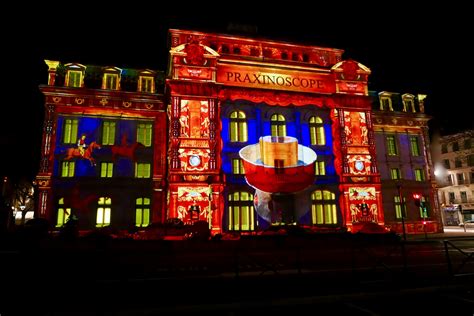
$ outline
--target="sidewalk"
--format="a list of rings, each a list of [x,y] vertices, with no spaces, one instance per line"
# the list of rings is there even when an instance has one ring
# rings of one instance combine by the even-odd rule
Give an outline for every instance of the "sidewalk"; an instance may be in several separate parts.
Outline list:
[[[426,239],[439,239],[462,238],[474,238],[474,226],[472,225],[467,227],[465,232],[464,227],[460,227],[452,226],[444,227],[444,233],[428,233]],[[425,234],[406,234],[407,240],[425,239]]]

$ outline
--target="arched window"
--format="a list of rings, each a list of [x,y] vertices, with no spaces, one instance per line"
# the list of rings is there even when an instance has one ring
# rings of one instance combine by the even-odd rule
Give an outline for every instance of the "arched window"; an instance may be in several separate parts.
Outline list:
[[[310,135],[311,145],[326,145],[324,128],[322,119],[319,117],[312,116],[309,121],[310,131]]]
[[[244,112],[240,111],[235,111],[230,114],[230,141],[233,142],[247,142],[248,140],[248,136],[246,116]]]
[[[243,191],[233,192],[228,194],[228,227],[230,231],[247,231],[255,229],[255,220],[253,202],[253,194]]]
[[[311,194],[312,206],[312,223],[317,225],[332,224],[337,224],[337,214],[336,205],[335,194],[330,191],[326,190],[316,190]]]
[[[111,198],[109,197],[100,197],[98,201],[96,225],[98,227],[110,226],[111,212]]]
[[[64,202],[64,198],[60,198],[58,201],[57,216],[57,222],[56,227],[61,227],[66,223],[70,216],[72,211],[70,207],[66,207]]]
[[[271,117],[271,136],[286,136],[286,122],[285,117],[281,114],[273,114]]]
[[[145,227],[149,225],[150,223],[150,198],[141,197],[136,199],[136,214],[135,225],[138,227]]]

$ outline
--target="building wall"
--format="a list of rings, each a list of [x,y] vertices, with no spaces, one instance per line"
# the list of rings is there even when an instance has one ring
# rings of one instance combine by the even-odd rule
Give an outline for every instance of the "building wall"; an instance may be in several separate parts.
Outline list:
[[[412,107],[403,107],[404,100],[399,93],[383,92],[374,97],[375,142],[377,150],[377,160],[382,182],[382,192],[386,223],[394,230],[402,232],[405,224],[405,232],[410,233],[436,232],[442,230],[442,224],[437,200],[430,154],[427,122],[431,118],[424,114],[424,95],[415,99],[409,99],[416,103]],[[423,209],[415,205],[413,194],[420,194],[425,198],[424,203],[427,213],[423,212]],[[382,107],[382,97],[389,97],[392,107]],[[392,153],[389,144],[389,137],[395,141],[396,154]],[[417,140],[418,154],[412,150],[412,138]],[[422,174],[422,178],[416,176],[415,170],[419,170]],[[394,174],[394,169],[399,170],[399,179]],[[397,202],[404,198],[402,205]]]
[[[433,155],[437,158],[435,162],[437,174],[436,179],[439,186],[439,198],[442,208],[444,218],[444,224],[448,226],[455,226],[463,223],[469,220],[474,220],[474,150],[473,131],[466,131],[466,132],[445,136],[440,138],[439,146],[433,149]],[[449,160],[449,167],[445,164]],[[457,142],[458,148],[454,147]],[[455,165],[457,160],[458,166]]]

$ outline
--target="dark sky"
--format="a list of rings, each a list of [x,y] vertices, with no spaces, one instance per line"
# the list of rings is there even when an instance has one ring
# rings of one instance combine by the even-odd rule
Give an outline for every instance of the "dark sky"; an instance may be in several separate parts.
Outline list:
[[[167,30],[171,28],[192,29],[226,34],[229,23],[257,26],[257,34],[252,36],[319,46],[339,48],[345,50],[343,58],[356,60],[373,70],[368,82],[371,90],[428,94],[426,105],[428,114],[433,115],[432,128],[444,134],[474,127],[472,109],[474,103],[470,95],[472,78],[471,51],[467,47],[472,42],[466,8],[450,6],[423,8],[416,8],[395,1],[393,6],[382,8],[376,6],[328,7],[319,6],[307,8],[298,2],[299,8],[278,7],[258,12],[246,3],[235,9],[227,9],[217,6],[212,9],[201,6],[193,10],[187,7],[187,14],[179,13],[180,9],[150,10],[146,12],[115,6],[113,11],[105,10],[80,10],[74,13],[66,8],[40,9],[37,16],[19,19],[19,23],[5,25],[8,58],[4,59],[3,94],[0,141],[1,153],[0,175],[33,176],[37,171],[39,163],[43,113],[43,100],[37,85],[47,83],[47,68],[43,60],[48,59],[86,64],[111,65],[123,68],[148,68],[165,70],[168,56],[167,47]]]

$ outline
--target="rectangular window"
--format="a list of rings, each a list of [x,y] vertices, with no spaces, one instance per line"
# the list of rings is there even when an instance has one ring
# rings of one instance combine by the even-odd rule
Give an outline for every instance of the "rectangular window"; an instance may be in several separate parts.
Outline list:
[[[114,145],[115,143],[115,131],[116,123],[114,122],[105,121],[102,125],[102,145]]]
[[[117,90],[118,88],[118,74],[104,74],[104,84],[103,89],[113,90]]]
[[[412,156],[420,156],[420,152],[418,140],[418,137],[414,136],[411,136],[410,139],[410,143]]]
[[[426,180],[424,178],[424,173],[422,169],[416,169],[414,170],[415,174],[415,180],[418,181],[422,181]]]
[[[394,136],[388,136],[386,137],[387,145],[387,153],[389,156],[393,156],[397,155],[397,148]]]
[[[135,225],[138,227],[145,227],[149,225],[150,223],[150,199],[148,198],[138,198],[136,201],[136,221]]]
[[[420,209],[420,217],[424,219],[428,218],[429,216],[429,210],[430,208],[428,200],[425,196],[423,196],[421,197],[422,207],[418,208]]]
[[[470,149],[471,147],[471,139],[465,139],[464,142],[464,149]]]
[[[401,219],[403,215],[404,219],[406,216],[406,198],[403,198],[403,205],[401,205],[399,196],[394,196],[394,200],[395,210],[396,219]],[[403,214],[402,211],[402,206],[403,208]]]
[[[457,185],[461,185],[464,184],[465,180],[464,182],[464,174],[462,173],[458,173],[457,176]]]
[[[76,119],[65,119],[63,125],[63,143],[66,144],[75,144],[77,140],[78,126],[78,120]]]
[[[461,168],[462,166],[462,162],[461,160],[456,158],[455,161],[455,168]]]
[[[110,207],[99,207],[97,210],[96,226],[99,227],[109,226],[110,225],[111,209]]]
[[[140,77],[140,92],[145,92],[152,93],[154,92],[153,85],[153,77]]]
[[[323,161],[316,161],[315,166],[315,175],[326,175],[325,168],[325,162]]]
[[[453,192],[449,192],[449,203],[453,204],[455,201],[455,193]]]
[[[111,221],[111,198],[107,197],[100,197],[98,203],[96,222],[96,226],[99,227],[109,226]]]
[[[460,192],[461,196],[461,203],[467,203],[468,199],[467,201],[467,193],[466,191],[462,191]]]
[[[147,147],[150,147],[152,143],[152,124],[150,123],[139,123],[137,127],[137,141]]]
[[[151,172],[151,167],[150,163],[136,163],[135,166],[135,177],[138,178],[150,178]]]
[[[245,174],[244,173],[243,163],[241,159],[232,159],[232,173],[237,175],[241,174]]]
[[[111,162],[101,162],[100,167],[101,177],[104,178],[111,178],[113,175],[113,163]]]
[[[441,149],[441,153],[447,153],[448,151],[447,144],[442,144]]]
[[[70,87],[81,87],[82,75],[82,71],[77,71],[69,70],[68,73],[68,81],[67,86]]]
[[[446,178],[446,182],[450,185],[453,185],[453,182],[452,175],[448,175]]]
[[[450,169],[450,160],[448,159],[444,159],[443,162],[444,166],[446,169]]]
[[[61,165],[61,177],[74,177],[75,169],[75,162],[73,161],[63,161]]]
[[[391,168],[390,171],[391,175],[391,179],[394,180],[401,179],[400,169],[398,168]]]
[[[452,145],[453,151],[459,151],[459,146],[458,142],[453,142]]]
[[[474,167],[474,154],[472,154],[467,157],[467,162],[468,166],[472,167],[473,165]]]

